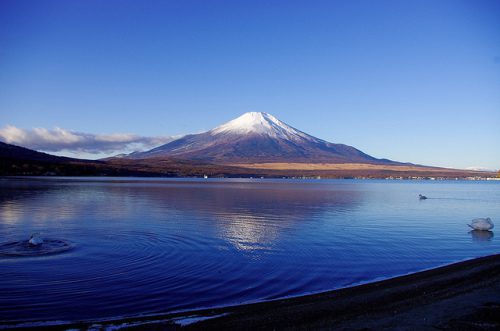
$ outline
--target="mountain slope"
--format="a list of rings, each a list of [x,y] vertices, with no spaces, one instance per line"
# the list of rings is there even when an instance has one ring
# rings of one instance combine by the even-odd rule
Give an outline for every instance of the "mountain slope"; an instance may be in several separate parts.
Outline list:
[[[156,158],[152,157],[140,159],[126,158],[113,158],[107,161],[84,160],[56,156],[0,142],[0,176],[13,175],[17,176],[26,175],[91,176],[164,176],[169,177],[202,176],[206,174],[212,177],[300,177],[304,176],[328,178],[339,178],[359,176],[364,177],[385,178],[391,176],[446,177],[450,178],[475,176],[482,177],[495,177],[495,173],[427,167],[395,163],[380,163],[380,162],[357,164],[350,163],[324,164],[298,163],[263,163],[231,165],[219,165],[200,161],[160,157]],[[256,133],[249,133],[250,137]]]
[[[134,154],[131,158],[171,157],[217,163],[248,163],[281,162],[332,163],[356,163],[397,164],[392,161],[374,158],[353,147],[342,144],[334,144],[312,136],[294,128],[279,120],[270,114],[257,112],[250,112],[204,133],[188,135],[146,152]]]
[[[0,142],[0,158],[26,160],[36,161],[53,162],[66,162],[71,161],[77,159],[73,159],[65,157],[56,156],[14,145]]]
[[[43,175],[76,176],[90,176],[108,175],[112,176],[129,175],[148,175],[150,174],[125,168],[108,165],[101,161],[77,159],[52,155],[18,146],[0,142],[0,176],[11,175],[17,176],[22,175],[38,176]]]

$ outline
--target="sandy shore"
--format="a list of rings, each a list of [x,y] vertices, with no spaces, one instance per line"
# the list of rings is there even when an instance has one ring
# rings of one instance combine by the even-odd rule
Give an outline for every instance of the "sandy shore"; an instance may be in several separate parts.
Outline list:
[[[363,285],[311,295],[280,300],[236,306],[146,317],[115,320],[74,323],[48,327],[51,329],[86,328],[104,329],[121,328],[132,330],[263,330],[401,330],[500,330],[500,254],[475,259],[409,275]]]

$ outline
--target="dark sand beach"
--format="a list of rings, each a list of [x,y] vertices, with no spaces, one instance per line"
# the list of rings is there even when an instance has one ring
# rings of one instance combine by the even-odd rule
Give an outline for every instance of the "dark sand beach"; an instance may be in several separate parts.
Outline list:
[[[101,321],[90,321],[41,327],[55,330],[72,328],[81,329],[107,329],[122,328],[132,330],[263,330],[385,330],[500,330],[500,254],[453,264],[404,276],[333,291],[280,300],[220,308],[125,319]],[[26,325],[20,329],[32,329],[35,325]]]

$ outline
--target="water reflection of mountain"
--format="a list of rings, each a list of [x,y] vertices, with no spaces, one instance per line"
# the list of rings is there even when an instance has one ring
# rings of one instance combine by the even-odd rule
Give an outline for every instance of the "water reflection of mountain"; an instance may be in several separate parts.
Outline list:
[[[38,183],[37,181],[22,179],[10,179],[2,178],[0,181],[0,217],[2,221],[0,225],[9,224],[14,224],[21,219],[25,212],[23,205],[29,201],[42,197],[48,192],[57,188]]]
[[[34,181],[32,188],[25,182],[15,185],[11,183],[8,190],[4,190],[3,198],[0,202],[0,215],[9,215],[9,222],[14,223],[23,216],[24,206],[30,206],[29,216],[41,223],[69,219],[84,219],[86,226],[92,226],[92,219],[112,219],[118,221],[151,223],[151,228],[161,232],[160,227],[166,226],[173,222],[179,231],[207,231],[232,243],[240,250],[264,248],[277,239],[282,232],[292,228],[298,222],[308,222],[322,215],[327,211],[340,213],[354,209],[361,202],[362,190],[355,190],[355,185],[334,184],[323,182],[284,182],[274,181],[252,182],[190,182],[158,180],[70,181]]]
[[[31,230],[47,227],[56,222],[73,219],[84,218],[88,215],[93,216],[97,214],[109,215],[115,204],[107,205],[106,201],[113,203],[116,197],[107,197],[107,190],[98,186],[86,185],[84,181],[82,186],[78,185],[80,181],[74,181],[67,179],[37,178],[15,178],[0,180],[0,216],[2,220],[1,225],[9,224],[14,225],[23,220],[23,226]],[[117,210],[121,210],[124,206],[117,206]],[[123,212],[122,217],[127,216]]]
[[[290,231],[297,222],[310,222],[322,215],[327,211],[345,212],[354,208],[360,203],[362,192],[350,190],[339,190],[332,186],[322,184],[300,183],[281,183],[277,182],[265,183],[231,183],[178,185],[170,188],[162,187],[150,187],[137,189],[141,195],[155,201],[156,207],[173,210],[209,221],[211,226],[216,230],[218,236],[230,242],[237,248],[243,250],[254,250],[265,249],[285,231]]]
[[[338,207],[344,209],[350,209],[358,203],[361,192],[349,190],[339,190],[332,186],[322,184],[318,185],[307,183],[284,183],[274,182],[253,183],[219,183],[215,184],[191,183],[177,183],[173,186],[167,185],[163,186],[133,187],[134,191],[142,197],[153,200],[158,206],[189,212],[209,214],[218,217],[229,214],[249,214],[261,217],[279,215],[281,219],[303,217],[308,215],[323,212],[326,207]]]

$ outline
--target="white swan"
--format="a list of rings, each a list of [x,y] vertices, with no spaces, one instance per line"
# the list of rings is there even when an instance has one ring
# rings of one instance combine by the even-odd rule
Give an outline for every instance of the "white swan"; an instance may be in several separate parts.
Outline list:
[[[422,200],[429,199],[427,197],[421,194],[419,194],[419,199]]]
[[[478,219],[474,219],[470,222],[472,223],[467,225],[475,230],[486,231],[490,230],[494,228],[494,225],[490,218],[476,218]]]
[[[36,246],[40,245],[44,242],[42,238],[40,237],[40,233],[33,233],[30,238],[28,242],[31,245]]]

